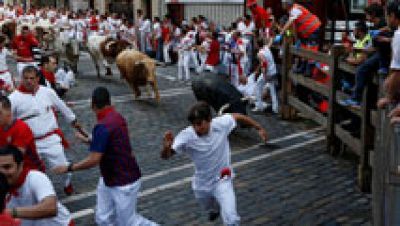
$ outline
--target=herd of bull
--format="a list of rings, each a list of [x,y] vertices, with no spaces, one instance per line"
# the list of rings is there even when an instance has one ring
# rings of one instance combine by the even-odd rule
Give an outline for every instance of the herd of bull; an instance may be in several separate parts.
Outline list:
[[[155,98],[159,103],[160,99],[156,76],[156,61],[145,54],[139,51],[127,41],[122,39],[114,39],[104,35],[93,34],[88,37],[86,44],[70,38],[65,38],[60,31],[56,31],[51,24],[40,22],[33,24],[19,24],[12,21],[8,22],[0,22],[1,32],[6,35],[11,41],[13,36],[19,33],[22,27],[27,26],[36,36],[44,52],[54,54],[64,61],[76,72],[81,50],[88,52],[95,66],[98,78],[100,75],[100,65],[104,66],[107,77],[112,75],[111,65],[115,63],[119,70],[121,79],[125,79],[133,91],[135,98],[141,96],[140,86],[149,86],[153,89]],[[246,106],[241,93],[232,85],[220,76],[212,75],[207,76],[199,76],[192,81],[192,88],[195,95],[196,99],[208,102],[217,112],[234,112],[246,114]]]

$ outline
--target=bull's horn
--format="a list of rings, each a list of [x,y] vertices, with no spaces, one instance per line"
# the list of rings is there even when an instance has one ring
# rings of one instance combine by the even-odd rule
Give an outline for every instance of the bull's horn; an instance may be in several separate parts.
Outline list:
[[[252,97],[248,96],[244,96],[246,97],[241,98],[242,103],[243,102],[247,101],[251,101],[252,99]]]
[[[218,112],[218,116],[221,116],[224,112],[225,111],[230,107],[230,104],[228,103],[224,105],[223,105]]]
[[[111,41],[107,43],[105,47],[105,48],[108,52],[110,50],[110,46],[115,43],[117,42],[115,41]]]

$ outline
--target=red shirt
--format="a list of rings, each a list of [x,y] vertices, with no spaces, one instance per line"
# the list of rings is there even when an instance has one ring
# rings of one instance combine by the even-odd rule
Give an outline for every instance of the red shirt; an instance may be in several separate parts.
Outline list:
[[[56,81],[55,74],[53,72],[47,71],[42,67],[41,66],[41,71],[43,75],[49,83],[53,85],[54,83],[55,85]]]
[[[4,212],[0,214],[0,226],[20,226],[21,224],[20,220],[18,220],[13,218],[8,214]]]
[[[162,34],[162,38],[164,42],[169,42],[170,40],[170,31],[169,27],[164,25],[163,27],[162,25],[162,32],[161,30]]]
[[[90,26],[89,26],[91,31],[98,31],[99,27],[98,29],[98,21],[96,17],[97,16],[92,16],[90,19],[90,23],[89,21]]]
[[[17,50],[17,55],[21,57],[28,58],[33,58],[32,47],[40,45],[39,44],[39,43],[33,34],[28,34],[25,38],[21,35],[16,36],[13,40],[12,43],[12,48]]]
[[[40,158],[37,152],[34,137],[32,131],[26,123],[19,119],[16,119],[8,129],[0,128],[0,148],[8,145],[12,145],[16,147],[25,149],[24,160],[24,167],[31,169],[36,169],[45,172],[45,167],[43,162]]]
[[[220,51],[220,45],[218,41],[218,40],[213,39],[213,40],[210,45],[210,51],[205,64],[214,66],[217,65],[219,63]]]
[[[262,21],[265,21],[265,27],[266,27],[270,28],[271,26],[270,15],[265,9],[260,6],[255,7],[257,8],[252,8],[252,10],[251,10],[254,20],[255,25],[257,29],[263,28],[262,25]]]

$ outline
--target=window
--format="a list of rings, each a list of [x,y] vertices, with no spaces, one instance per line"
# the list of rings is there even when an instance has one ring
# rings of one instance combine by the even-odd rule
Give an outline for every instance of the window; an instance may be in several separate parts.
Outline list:
[[[365,8],[367,5],[367,0],[351,0],[350,3],[351,1],[350,12],[353,13],[363,13]]]

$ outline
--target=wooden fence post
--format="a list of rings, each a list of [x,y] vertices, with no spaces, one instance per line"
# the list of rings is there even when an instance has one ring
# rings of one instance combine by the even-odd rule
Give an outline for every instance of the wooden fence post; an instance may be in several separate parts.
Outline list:
[[[400,124],[393,125],[393,129],[389,127],[385,129],[390,131],[391,138],[387,144],[389,165],[387,173],[387,181],[385,184],[386,190],[385,195],[385,199],[386,204],[384,207],[385,211],[386,209],[384,222],[385,226],[389,226],[400,225]]]
[[[388,132],[389,128],[387,116],[387,111],[379,108],[378,114],[377,121],[375,129],[375,148],[373,157],[372,162],[373,171],[372,172],[372,203],[373,225],[384,225],[384,205],[385,189],[384,185],[385,179],[385,175],[387,163],[387,155],[388,151],[385,144],[388,142],[389,136]],[[384,77],[380,75],[379,80],[379,97],[383,97],[384,95],[383,85],[384,81]]]
[[[291,45],[292,43],[291,38],[286,37],[284,40],[283,49],[283,54],[281,70],[282,81],[281,98],[281,118],[285,120],[289,120],[294,118],[295,112],[295,110],[289,105],[288,100],[289,95],[292,93],[292,85],[291,81],[289,77],[290,70],[292,69],[292,62]]]
[[[326,130],[327,132],[327,150],[332,154],[336,154],[339,150],[340,145],[339,144],[339,139],[337,139],[335,133],[336,99],[336,92],[339,83],[338,78],[336,75],[339,65],[339,57],[343,50],[343,46],[333,46],[331,54],[332,56],[330,64],[329,62],[330,72],[331,77],[328,85],[329,93],[328,101],[329,101],[328,117]]]
[[[357,179],[358,187],[364,192],[371,192],[371,169],[369,165],[369,151],[373,144],[373,131],[370,125],[371,119],[371,110],[374,104],[375,104],[373,100],[375,100],[373,95],[377,96],[376,93],[373,93],[373,83],[371,82],[365,86],[363,92],[363,96],[361,106],[361,118],[360,143],[361,147],[359,159],[358,172],[358,181]]]

